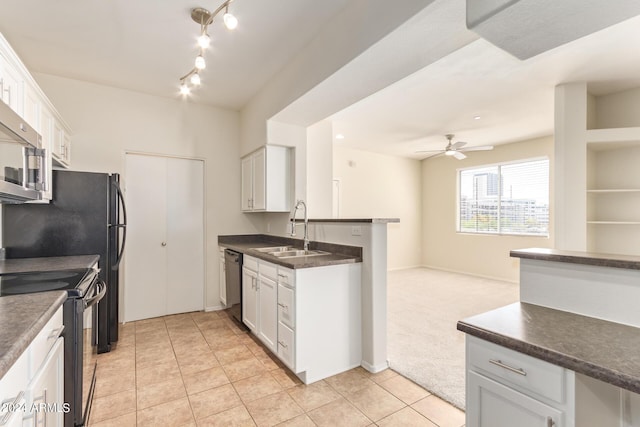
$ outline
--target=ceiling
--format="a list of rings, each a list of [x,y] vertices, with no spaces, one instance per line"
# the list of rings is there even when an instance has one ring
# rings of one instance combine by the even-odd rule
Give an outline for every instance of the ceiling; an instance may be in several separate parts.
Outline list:
[[[640,86],[640,16],[525,60],[519,60],[467,30],[465,24],[465,0],[437,0],[423,12],[433,15],[431,22],[423,16],[403,26],[412,29],[412,42],[401,45],[401,49],[415,49],[421,59],[433,50],[432,64],[338,112],[330,112],[335,132],[344,134],[343,146],[398,156],[421,158],[427,157],[414,151],[444,148],[446,133],[455,133],[457,140],[468,141],[468,146],[505,143],[553,134],[553,86],[564,82],[589,81],[592,93],[601,94]],[[179,78],[191,69],[197,52],[195,41],[200,27],[190,19],[190,8],[198,6],[214,10],[223,1],[141,0],[3,0],[0,29],[30,70],[162,96],[178,97]],[[239,110],[280,70],[323,29],[325,24],[356,0],[236,0],[230,9],[241,22],[235,31],[227,31],[218,21],[211,26],[212,48],[207,54],[207,68],[202,75],[203,86],[191,95],[192,101]],[[393,45],[387,43],[386,51],[372,47],[367,51],[370,65],[393,67]],[[341,80],[341,85],[361,83],[362,72]],[[405,39],[402,26],[393,33],[397,43]],[[413,40],[421,34],[424,42],[420,47]]]
[[[7,39],[29,70],[103,84],[160,96],[178,96],[179,78],[191,70],[198,52],[196,41],[201,27],[190,18],[191,7],[203,7],[213,12],[224,0],[66,0],[62,1],[40,0],[1,0],[0,31]],[[232,31],[226,30],[219,16],[209,28],[212,43],[206,55],[207,67],[202,74],[202,87],[191,93],[193,101],[239,110],[277,72],[318,33],[324,24],[353,0],[277,0],[271,1],[235,0],[229,9],[239,20],[238,28]]]

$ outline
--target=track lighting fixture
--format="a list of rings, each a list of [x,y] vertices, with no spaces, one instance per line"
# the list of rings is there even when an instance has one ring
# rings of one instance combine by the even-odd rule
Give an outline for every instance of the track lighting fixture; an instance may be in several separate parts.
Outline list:
[[[210,46],[211,40],[208,31],[208,27],[212,24],[215,17],[223,11],[224,13],[222,18],[224,24],[227,29],[232,30],[236,28],[238,24],[237,18],[229,12],[229,4],[235,0],[226,0],[212,13],[203,8],[193,8],[191,11],[191,19],[200,25],[200,34],[196,41],[199,48],[199,53],[194,62],[194,68],[180,78],[180,93],[184,95],[188,95],[191,89],[187,82],[187,78],[192,86],[198,86],[201,82],[200,71],[206,68],[206,62],[204,56],[204,52]]]

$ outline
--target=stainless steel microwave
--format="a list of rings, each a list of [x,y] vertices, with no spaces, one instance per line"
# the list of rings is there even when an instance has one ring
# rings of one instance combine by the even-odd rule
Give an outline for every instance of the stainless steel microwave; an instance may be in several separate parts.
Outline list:
[[[0,203],[22,203],[41,199],[43,191],[47,189],[46,153],[42,146],[41,136],[4,102],[0,101]]]

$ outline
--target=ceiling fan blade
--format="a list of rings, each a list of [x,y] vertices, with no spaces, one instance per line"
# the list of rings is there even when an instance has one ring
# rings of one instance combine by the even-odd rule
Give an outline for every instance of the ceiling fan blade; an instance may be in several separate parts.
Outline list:
[[[461,152],[459,151],[455,151],[452,156],[459,160],[462,160],[466,158],[467,156]]]
[[[452,150],[458,150],[468,143],[461,141],[459,141],[457,142],[453,144],[452,143],[450,147],[448,147]]]
[[[420,151],[415,151],[415,153],[442,153],[445,151],[443,150],[418,150]]]
[[[462,149],[461,151],[466,151],[464,152],[473,151],[484,151],[493,150],[494,147],[492,146],[477,146],[475,147],[470,147]]]

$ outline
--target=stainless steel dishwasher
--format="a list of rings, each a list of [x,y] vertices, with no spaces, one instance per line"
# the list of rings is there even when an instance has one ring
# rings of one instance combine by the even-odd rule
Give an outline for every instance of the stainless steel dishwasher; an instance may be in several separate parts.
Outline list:
[[[225,268],[226,290],[227,304],[232,315],[241,325],[242,323],[242,253],[237,252],[229,249],[225,249]]]

